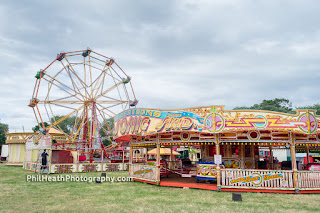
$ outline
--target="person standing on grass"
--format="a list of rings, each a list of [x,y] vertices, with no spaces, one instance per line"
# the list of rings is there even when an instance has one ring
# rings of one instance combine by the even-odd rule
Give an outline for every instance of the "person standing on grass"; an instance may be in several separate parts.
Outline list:
[[[48,153],[47,155],[46,150],[45,148],[42,154],[41,153],[42,161],[42,168],[46,168],[47,163],[47,159]]]

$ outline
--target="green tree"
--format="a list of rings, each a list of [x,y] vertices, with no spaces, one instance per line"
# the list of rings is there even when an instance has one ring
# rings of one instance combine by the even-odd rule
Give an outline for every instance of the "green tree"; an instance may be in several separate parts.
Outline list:
[[[259,104],[255,104],[252,106],[248,107],[244,106],[240,107],[236,107],[233,109],[244,109],[259,110],[263,110],[281,112],[286,113],[295,114],[295,112],[292,107],[292,103],[287,99],[281,98],[276,98],[272,100],[264,100]]]
[[[61,128],[62,131],[68,134],[70,134],[74,126],[75,122],[76,116],[72,116],[70,117],[69,117],[57,124],[56,126]],[[55,116],[50,119],[50,125],[49,122],[43,122],[45,127],[47,127],[54,123],[60,119],[64,117],[65,116],[63,116],[57,115],[59,116]],[[32,128],[33,132],[35,132],[39,131],[39,126],[37,125]],[[40,124],[40,128],[42,128],[42,124]],[[80,121],[78,124],[79,127],[80,123]]]
[[[5,133],[8,132],[9,128],[8,124],[0,123],[0,148],[1,146],[1,145],[5,144],[6,138],[6,137]]]
[[[108,120],[107,118],[107,122],[109,127],[109,129],[104,121],[102,124],[102,127],[104,128],[100,128],[100,137],[101,135],[103,145],[107,146],[111,144],[113,139],[111,130],[114,128],[114,120],[113,118],[109,118]]]
[[[67,134],[70,134],[73,129],[75,122],[76,116],[72,116],[70,117],[69,117],[57,124],[56,126],[60,127],[63,132]],[[57,115],[57,116],[52,117],[51,120],[51,124],[55,123],[55,122],[64,117],[64,116]]]
[[[297,109],[312,109],[316,110],[316,114],[319,115],[320,115],[320,104],[313,104],[315,105],[307,106],[297,107]]]
[[[35,132],[39,131],[39,125],[37,125],[32,128],[33,132]],[[45,127],[49,126],[50,125],[46,122],[43,122],[43,123]],[[40,124],[41,129],[42,128],[42,124]]]

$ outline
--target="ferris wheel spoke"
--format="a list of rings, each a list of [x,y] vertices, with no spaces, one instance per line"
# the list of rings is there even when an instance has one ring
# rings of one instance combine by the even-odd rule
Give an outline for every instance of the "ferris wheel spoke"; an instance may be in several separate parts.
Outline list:
[[[82,96],[81,93],[78,92],[72,89],[66,85],[62,83],[55,79],[52,79],[50,80],[44,77],[41,77],[49,83],[53,84],[54,85],[65,92],[72,96],[75,95],[71,93],[65,89],[66,88],[67,88],[72,91],[76,94]],[[60,86],[53,81],[57,81],[60,84],[62,85]],[[80,100],[82,100],[76,96],[73,96],[76,98]],[[45,76],[47,76],[51,78],[51,76],[47,75]],[[63,88],[64,86],[65,88]]]
[[[36,112],[34,107],[32,108],[37,122],[39,128],[40,130],[40,124],[37,113]],[[39,116],[40,116],[40,115],[39,114]]]
[[[39,117],[40,120],[43,128],[45,131],[46,128],[43,121],[40,111],[38,107],[38,104],[36,104],[35,107],[37,110]],[[39,127],[40,129],[40,124]]]
[[[73,138],[68,134],[65,133],[60,127],[61,126],[58,126],[59,130],[69,139],[68,141],[71,139]]]
[[[104,80],[106,75],[107,70],[108,72],[109,66],[108,69],[104,72],[103,77],[98,88],[97,89],[94,97],[97,96],[97,95],[101,88],[101,93],[104,85],[105,80],[104,82]]]
[[[66,136],[68,137],[66,138],[72,139],[72,137],[68,134],[66,134],[60,126],[58,123],[57,125],[54,125]],[[50,110],[52,115],[51,119],[49,118],[50,121],[52,118],[53,122],[56,122],[55,116],[52,109],[50,104],[48,104]],[[52,105],[56,105],[62,107],[68,108],[73,110],[77,110],[74,108],[70,108],[65,106],[54,104]]]
[[[102,75],[104,73],[100,72],[102,73],[98,76],[99,77],[95,79],[92,83],[93,84],[88,85],[88,88],[91,88],[93,91],[93,86]]]
[[[96,100],[101,97],[105,94],[108,93],[123,83],[123,81],[122,81],[120,82],[119,82],[106,90],[96,97],[95,98]]]
[[[95,69],[102,71],[105,71],[103,70],[102,69],[91,65],[87,63],[85,64],[88,66],[90,66]],[[115,79],[119,81],[122,81],[120,80],[121,78],[119,75],[120,79],[116,78]],[[113,77],[108,73],[106,74],[111,77]],[[110,68],[112,69],[111,65]]]
[[[95,97],[98,93],[100,89],[103,85],[106,73],[108,72],[110,66],[110,64],[106,70],[105,68],[106,64],[103,69],[104,71],[103,70],[97,79],[96,78],[97,82],[96,81],[95,85],[93,89],[94,92],[96,89],[96,92],[94,96],[92,97]],[[99,82],[99,81],[101,77],[102,76],[103,76],[100,82],[100,85]],[[99,86],[98,87],[97,89],[96,86],[99,84]]]
[[[48,128],[51,128],[56,125],[60,123],[66,119],[71,116],[75,113],[88,105],[89,103],[86,104],[73,111],[67,115],[61,118],[57,121],[50,125]]]
[[[113,66],[110,66],[111,70],[110,68],[110,73],[112,73],[112,71],[117,74],[117,75],[119,78],[116,77],[111,74],[108,75],[118,81],[122,81],[122,80],[121,76],[118,75],[116,71],[111,67]]]
[[[48,90],[47,95],[45,99],[45,100],[49,100],[49,95],[52,88],[53,84],[52,84],[48,82]]]
[[[61,60],[61,63],[66,71],[67,72],[69,73],[69,74],[70,76],[70,71],[73,73],[73,74],[78,80],[84,89],[87,95],[88,95],[88,93],[86,89],[86,85],[84,83],[79,77],[73,67],[68,60],[66,56],[65,59],[67,62],[69,66],[68,65],[68,71],[65,66],[62,62]],[[79,92],[84,99],[85,99],[85,96],[81,94],[80,90],[79,89],[75,83],[74,82],[74,81],[71,76],[70,77],[70,78],[72,82],[77,88]],[[72,69],[70,70],[69,70],[70,67]]]
[[[49,87],[49,91],[45,100],[44,101],[40,100],[39,103],[44,104],[54,104],[58,105],[59,103],[62,104],[81,104],[82,106],[83,102],[84,101],[74,100],[69,100],[67,99],[74,98],[75,98],[75,95],[73,95],[65,97],[52,100],[49,99],[49,95],[50,89]],[[76,110],[75,109],[75,108],[67,107],[68,108]],[[62,107],[64,106],[60,105],[58,106],[62,106]],[[51,83],[50,88],[52,85]]]
[[[108,135],[108,131],[102,126],[104,125],[101,125],[101,128],[106,135],[107,136]]]
[[[77,62],[79,63],[69,63],[72,65],[82,65],[84,63],[81,62]]]
[[[105,63],[105,61],[93,56],[90,57],[92,58],[103,63]]]
[[[88,86],[83,80],[82,82],[82,78],[81,80],[77,73],[75,73],[75,71],[71,69],[70,72],[77,77],[77,78],[81,84],[82,87],[78,90],[80,90],[84,89],[86,97],[89,97]],[[74,83],[76,84],[75,81]]]
[[[78,87],[79,93],[81,89],[84,89],[87,96],[88,98],[89,94],[87,91],[86,84],[84,83],[73,70],[72,68],[71,72],[76,76],[77,76],[77,77],[79,80],[79,81],[83,82],[82,86],[82,87],[80,90]],[[77,87],[75,82],[73,81],[70,72],[69,74],[70,78],[75,86]]]
[[[129,100],[130,99],[127,89],[125,85],[123,85],[123,86],[127,100]]]
[[[49,103],[59,107],[67,108],[68,109],[75,110],[78,108],[75,108],[63,105],[56,103]]]
[[[44,104],[54,104],[52,103],[61,104],[83,104],[84,102],[85,101],[70,100],[47,100],[41,101],[40,99],[39,103]]]
[[[76,129],[81,119],[81,115],[79,118],[78,114],[82,115],[82,114],[84,110],[83,108],[82,110],[78,111],[75,116],[75,119],[73,127],[71,132],[72,136],[75,132],[75,128]]]
[[[87,88],[86,79],[86,57],[83,57],[83,64],[84,68],[83,66],[84,72],[84,83],[86,86]]]
[[[32,97],[35,97],[35,93],[38,85],[39,83],[39,79],[36,79],[36,81],[33,92]]]
[[[122,103],[118,103],[116,104],[115,104],[104,107],[105,110],[106,108],[106,110],[119,105]]]
[[[102,63],[103,61],[103,64],[97,62],[93,60],[91,60],[91,64],[92,63],[96,65],[102,66],[103,67],[106,63],[106,62],[101,60]],[[96,59],[95,57],[91,56],[91,58]]]
[[[85,76],[83,81],[78,75],[74,68],[74,66],[67,65],[69,66],[67,67],[71,67],[73,69],[69,69],[70,73],[74,74],[76,76],[83,88],[87,88],[88,86],[86,83],[85,78],[86,80]],[[74,65],[81,65],[81,64],[85,65],[85,63],[79,63]],[[85,69],[83,70],[85,71]],[[83,72],[85,73],[87,72]]]
[[[78,75],[76,71],[74,70],[73,66],[72,66],[66,56],[65,60],[66,60],[68,64],[71,69],[71,71],[75,76],[78,80],[84,89],[86,94],[89,95],[88,91],[87,90],[87,86],[81,79]]]
[[[109,60],[110,60],[113,58],[107,57],[92,50],[91,51],[91,52],[103,57]],[[115,60],[114,63],[121,71],[127,78],[128,76],[116,62]],[[121,78],[120,75],[119,77]]]
[[[121,79],[120,75],[117,73],[115,69],[111,67],[111,68],[120,79]],[[128,77],[128,76],[127,75],[127,77]]]
[[[93,83],[88,86],[89,87],[93,87],[93,85],[95,85],[99,78],[103,75],[103,70],[98,77],[92,82]],[[94,90],[94,89],[93,88],[93,90]]]
[[[72,83],[72,85],[75,91],[77,89],[80,94],[80,90],[79,89],[72,78],[70,73],[69,66],[67,71],[67,68],[66,71]]]
[[[123,101],[119,100],[113,101],[115,100],[97,100],[96,103],[103,104],[118,104],[118,105],[120,104],[124,104],[128,102],[129,101]]]
[[[117,87],[118,94],[120,98],[120,100],[122,100],[121,93],[120,95],[119,87]],[[112,71],[111,74],[113,78],[114,83],[116,84],[114,77],[112,74]],[[122,104],[122,111],[124,109]],[[123,85],[124,85],[124,84],[123,83]]]
[[[106,71],[104,66],[103,70],[93,83],[95,85],[90,85],[93,87],[93,91],[97,90],[96,91],[96,92],[94,96],[93,96],[94,98],[97,94],[101,86],[104,81],[105,76],[109,68],[106,69]],[[99,81],[102,76],[102,78],[100,82]],[[98,88],[96,88],[98,84],[99,84]]]
[[[89,74],[90,78],[90,85],[92,85],[93,80],[92,82],[92,77],[91,62],[91,54],[88,54],[88,57],[89,61],[88,59],[89,65],[89,72],[90,76]],[[91,94],[90,92],[91,96],[89,97],[93,98],[93,92],[92,88],[93,90],[92,86],[90,86],[91,90]]]
[[[65,100],[70,98],[74,98],[77,96],[75,95],[72,95],[68,96],[56,99],[50,101],[56,101]],[[49,100],[49,98],[46,98],[46,100]],[[82,102],[83,102],[83,101],[82,100]]]
[[[52,119],[53,122],[56,122],[55,116],[52,109],[50,104],[48,104],[50,110],[52,115],[51,119],[49,117],[50,122],[51,120]],[[55,125],[66,137],[67,135],[67,138],[71,139],[71,136],[65,133],[62,129],[58,123],[57,125]],[[56,105],[58,106],[64,107],[66,108],[70,108],[65,106],[60,105]],[[75,108],[71,108],[69,109],[76,110]],[[53,104],[55,105],[57,104]]]
[[[104,121],[105,124],[106,122],[106,125],[110,132],[112,133],[112,130],[109,125],[106,118],[105,117],[103,112],[98,108],[97,108],[100,115]]]
[[[48,77],[52,80],[49,80],[44,77],[42,78],[48,81],[49,83],[53,83],[55,81],[60,84],[62,84],[60,85],[74,92],[75,93],[79,93],[73,89],[64,83],[63,83],[60,81],[55,77],[50,76],[49,74],[46,74],[44,75]]]
[[[48,83],[48,91],[46,99],[49,99],[49,94],[52,88],[52,84],[53,86],[52,82],[53,80],[49,82]],[[56,79],[57,78],[60,73],[61,75],[61,72],[65,69],[63,68],[59,71],[52,77],[51,76],[47,74],[48,77],[52,79]]]
[[[134,98],[134,100],[137,100],[135,95],[131,81],[129,82],[130,84],[131,90],[133,94]]]
[[[75,63],[71,63],[71,62],[66,66],[69,67],[70,67],[71,64],[72,69],[69,70],[73,75],[75,71],[76,72],[74,68],[75,67],[79,65],[84,65],[83,72],[84,70],[84,74],[86,74],[85,70],[86,72],[85,66],[86,64],[85,59],[83,56],[84,61],[83,62]],[[84,76],[83,81],[78,75],[79,79],[77,80],[79,80],[82,86],[89,87],[86,82],[86,76]]]
[[[81,124],[80,123],[79,127],[74,135],[73,134],[72,142],[74,142],[76,138],[79,134],[81,129],[84,125],[87,125],[87,121],[86,119],[82,119]],[[83,118],[88,116],[88,112],[87,110],[83,110]]]
[[[125,108],[127,108],[128,104],[130,104],[131,101],[128,93],[125,85],[123,85],[126,96],[127,100],[130,100],[126,102]]]
[[[55,79],[61,74],[64,69],[65,68],[61,68],[53,77]],[[46,72],[45,74],[47,74]]]
[[[102,108],[100,109],[102,112],[103,113],[109,117],[111,118],[117,115],[109,109],[100,105],[98,105]],[[111,114],[109,114],[105,111],[107,111]]]
[[[110,110],[106,108],[98,103],[96,104],[98,105],[102,108],[100,109],[102,113],[106,114],[107,116],[111,118],[115,116],[116,114]],[[112,115],[109,114],[103,111],[104,110],[105,110],[111,113]],[[97,109],[99,109],[98,106]]]
[[[46,113],[48,117],[48,120],[50,120],[50,116],[48,112],[46,104],[44,104],[44,106]]]
[[[102,97],[113,100],[118,101],[122,101],[108,96],[103,95]]]
[[[112,141],[112,137],[111,139],[112,133],[111,128],[110,128],[108,123],[106,123],[106,125],[109,130],[109,132],[103,127],[103,123],[102,125],[101,123],[98,119],[98,122],[100,126],[100,127],[106,135],[106,137],[108,137],[110,141]],[[102,143],[101,139],[101,135],[100,138],[100,140]]]
[[[71,139],[72,138],[69,134],[65,133],[61,127],[59,126],[61,125],[56,125],[56,126],[61,132],[62,133],[68,138]],[[53,118],[54,120],[54,117]]]

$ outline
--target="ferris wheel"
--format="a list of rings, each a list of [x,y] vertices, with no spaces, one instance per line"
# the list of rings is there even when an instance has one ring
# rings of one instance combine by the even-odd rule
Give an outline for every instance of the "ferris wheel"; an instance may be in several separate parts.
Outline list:
[[[33,110],[39,126],[42,127],[41,133],[45,134],[51,127],[55,127],[65,134],[70,143],[79,142],[87,142],[96,143],[97,147],[102,146],[101,141],[100,130],[103,130],[107,136],[112,134],[111,128],[108,123],[108,120],[120,112],[129,108],[136,106],[138,102],[135,96],[131,82],[131,79],[111,57],[107,57],[92,50],[89,49],[85,50],[60,53],[46,68],[37,72],[34,90],[29,105]],[[73,124],[68,126],[67,130],[61,126],[66,120],[72,121]],[[45,122],[50,123],[47,128]]]

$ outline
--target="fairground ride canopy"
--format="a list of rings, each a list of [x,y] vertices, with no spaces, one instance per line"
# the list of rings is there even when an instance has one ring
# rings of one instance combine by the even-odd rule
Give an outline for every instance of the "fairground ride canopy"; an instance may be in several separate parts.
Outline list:
[[[129,135],[138,136],[146,141],[150,138],[157,134],[161,135],[162,139],[186,141],[201,141],[210,139],[214,139],[218,132],[221,139],[241,141],[259,141],[263,140],[268,141],[274,141],[279,140],[283,141],[290,140],[290,133],[293,132],[297,140],[308,142],[319,142],[319,124],[320,116],[316,115],[314,110],[297,110],[295,115],[271,111],[251,110],[224,110],[222,106],[204,107],[177,109],[172,110],[152,109],[139,108],[127,110],[115,116],[115,121],[113,133],[116,141],[127,140]]]

